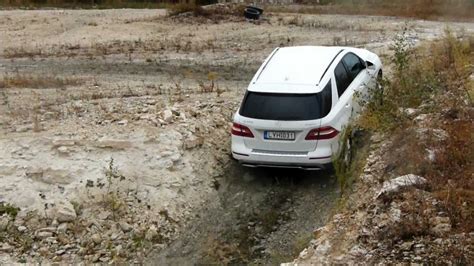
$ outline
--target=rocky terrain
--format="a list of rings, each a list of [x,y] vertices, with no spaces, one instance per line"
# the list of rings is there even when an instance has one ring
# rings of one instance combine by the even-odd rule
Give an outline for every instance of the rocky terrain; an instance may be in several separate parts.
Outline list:
[[[334,177],[327,173],[280,172],[243,169],[229,158],[229,124],[248,82],[264,58],[277,46],[298,45],[349,45],[369,48],[384,57],[391,53],[388,48],[394,35],[403,27],[410,27],[410,40],[414,43],[439,36],[443,32],[444,23],[382,17],[269,14],[256,24],[231,15],[218,18],[204,18],[185,15],[169,17],[164,10],[0,10],[0,211],[0,263],[15,262],[149,262],[160,261],[164,263],[197,261],[204,263],[277,263],[291,260],[308,242],[314,229],[325,224],[337,203],[338,188]],[[453,30],[474,32],[473,23],[451,23]],[[417,240],[407,252],[427,247]],[[433,219],[443,222],[443,216],[435,214]],[[378,164],[377,156],[367,162]]]

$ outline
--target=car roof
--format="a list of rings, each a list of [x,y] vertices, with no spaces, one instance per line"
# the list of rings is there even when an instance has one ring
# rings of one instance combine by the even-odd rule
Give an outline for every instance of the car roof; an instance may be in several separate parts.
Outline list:
[[[292,47],[285,47],[275,49],[253,78],[248,89],[249,91],[264,92],[271,92],[313,93],[321,90],[319,84],[323,76],[334,59],[344,48],[340,47],[318,46],[296,46]]]

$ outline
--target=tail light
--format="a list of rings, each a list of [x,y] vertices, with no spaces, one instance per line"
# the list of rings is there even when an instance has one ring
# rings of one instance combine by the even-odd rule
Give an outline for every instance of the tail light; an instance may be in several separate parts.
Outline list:
[[[314,140],[329,139],[333,138],[338,135],[339,132],[335,129],[331,127],[327,126],[329,127],[324,127],[313,129],[308,133],[305,139],[308,140]]]
[[[234,122],[232,128],[231,132],[233,135],[245,137],[254,138],[254,136],[250,129],[248,127],[235,123]]]

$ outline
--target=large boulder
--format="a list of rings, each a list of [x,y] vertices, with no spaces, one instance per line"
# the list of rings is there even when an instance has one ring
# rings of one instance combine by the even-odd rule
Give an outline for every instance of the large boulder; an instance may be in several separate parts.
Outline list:
[[[391,180],[385,181],[381,190],[377,194],[375,198],[378,199],[388,198],[395,194],[403,191],[411,187],[423,186],[427,182],[425,178],[412,174],[405,175],[400,176]]]

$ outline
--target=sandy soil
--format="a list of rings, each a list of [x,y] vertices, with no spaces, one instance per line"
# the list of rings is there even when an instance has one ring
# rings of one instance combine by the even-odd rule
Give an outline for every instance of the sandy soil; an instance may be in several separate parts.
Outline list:
[[[271,255],[273,250],[289,250],[285,244],[274,244],[287,240],[289,231],[297,231],[302,242],[314,227],[324,224],[334,204],[337,187],[328,175],[287,172],[283,177],[301,176],[315,180],[301,182],[309,187],[320,187],[318,200],[308,196],[313,192],[303,187],[288,190],[288,186],[276,184],[274,173],[244,170],[229,159],[228,125],[249,81],[261,62],[275,47],[293,45],[345,45],[369,48],[385,58],[390,55],[389,46],[394,35],[406,26],[414,43],[439,36],[445,27],[444,23],[382,17],[269,14],[258,24],[235,18],[218,22],[186,16],[169,18],[164,10],[68,10],[0,11],[0,88],[0,201],[20,207],[23,213],[34,211],[54,222],[54,208],[66,201],[76,206],[77,219],[91,219],[108,209],[102,205],[111,187],[124,197],[128,222],[136,225],[135,213],[143,214],[143,224],[154,222],[158,227],[161,238],[151,238],[144,251],[115,257],[105,252],[96,257],[93,253],[80,254],[81,244],[67,252],[55,253],[62,245],[52,246],[43,254],[32,248],[25,252],[16,247],[5,252],[16,258],[23,256],[28,260],[89,261],[133,260],[143,261],[148,251],[155,249],[148,258],[172,262],[177,250],[187,247],[194,249],[200,246],[178,244],[168,245],[175,239],[191,239],[195,232],[210,230],[216,224],[198,217],[207,216],[214,220],[230,210],[230,218],[241,210],[225,203],[229,197],[251,205],[245,213],[250,214],[258,207],[274,200],[270,195],[276,193],[278,200],[298,198],[290,207],[274,207],[284,213],[291,207],[301,214],[274,224],[274,229],[265,231],[258,241],[244,241],[247,253],[236,259],[239,248],[224,252],[221,257],[209,258],[203,250],[191,251],[184,257],[194,261],[224,261],[231,258],[238,262],[281,262],[298,253],[294,251]],[[249,202],[238,195],[239,191],[227,188],[219,190],[219,184],[237,184],[246,176],[249,181],[261,178],[269,182],[248,181],[239,187],[257,200]],[[223,238],[218,240],[232,246],[238,237],[223,229],[213,232]],[[474,32],[474,23],[450,23],[450,27],[457,31]],[[106,179],[111,166],[124,181]],[[242,220],[254,229],[260,218],[250,217]],[[304,209],[323,208],[322,212],[304,216]],[[231,227],[233,218],[222,222]],[[93,251],[104,249],[97,243]],[[188,227],[195,220],[199,227]],[[313,218],[315,225],[307,224]],[[291,229],[300,226],[302,231]]]

